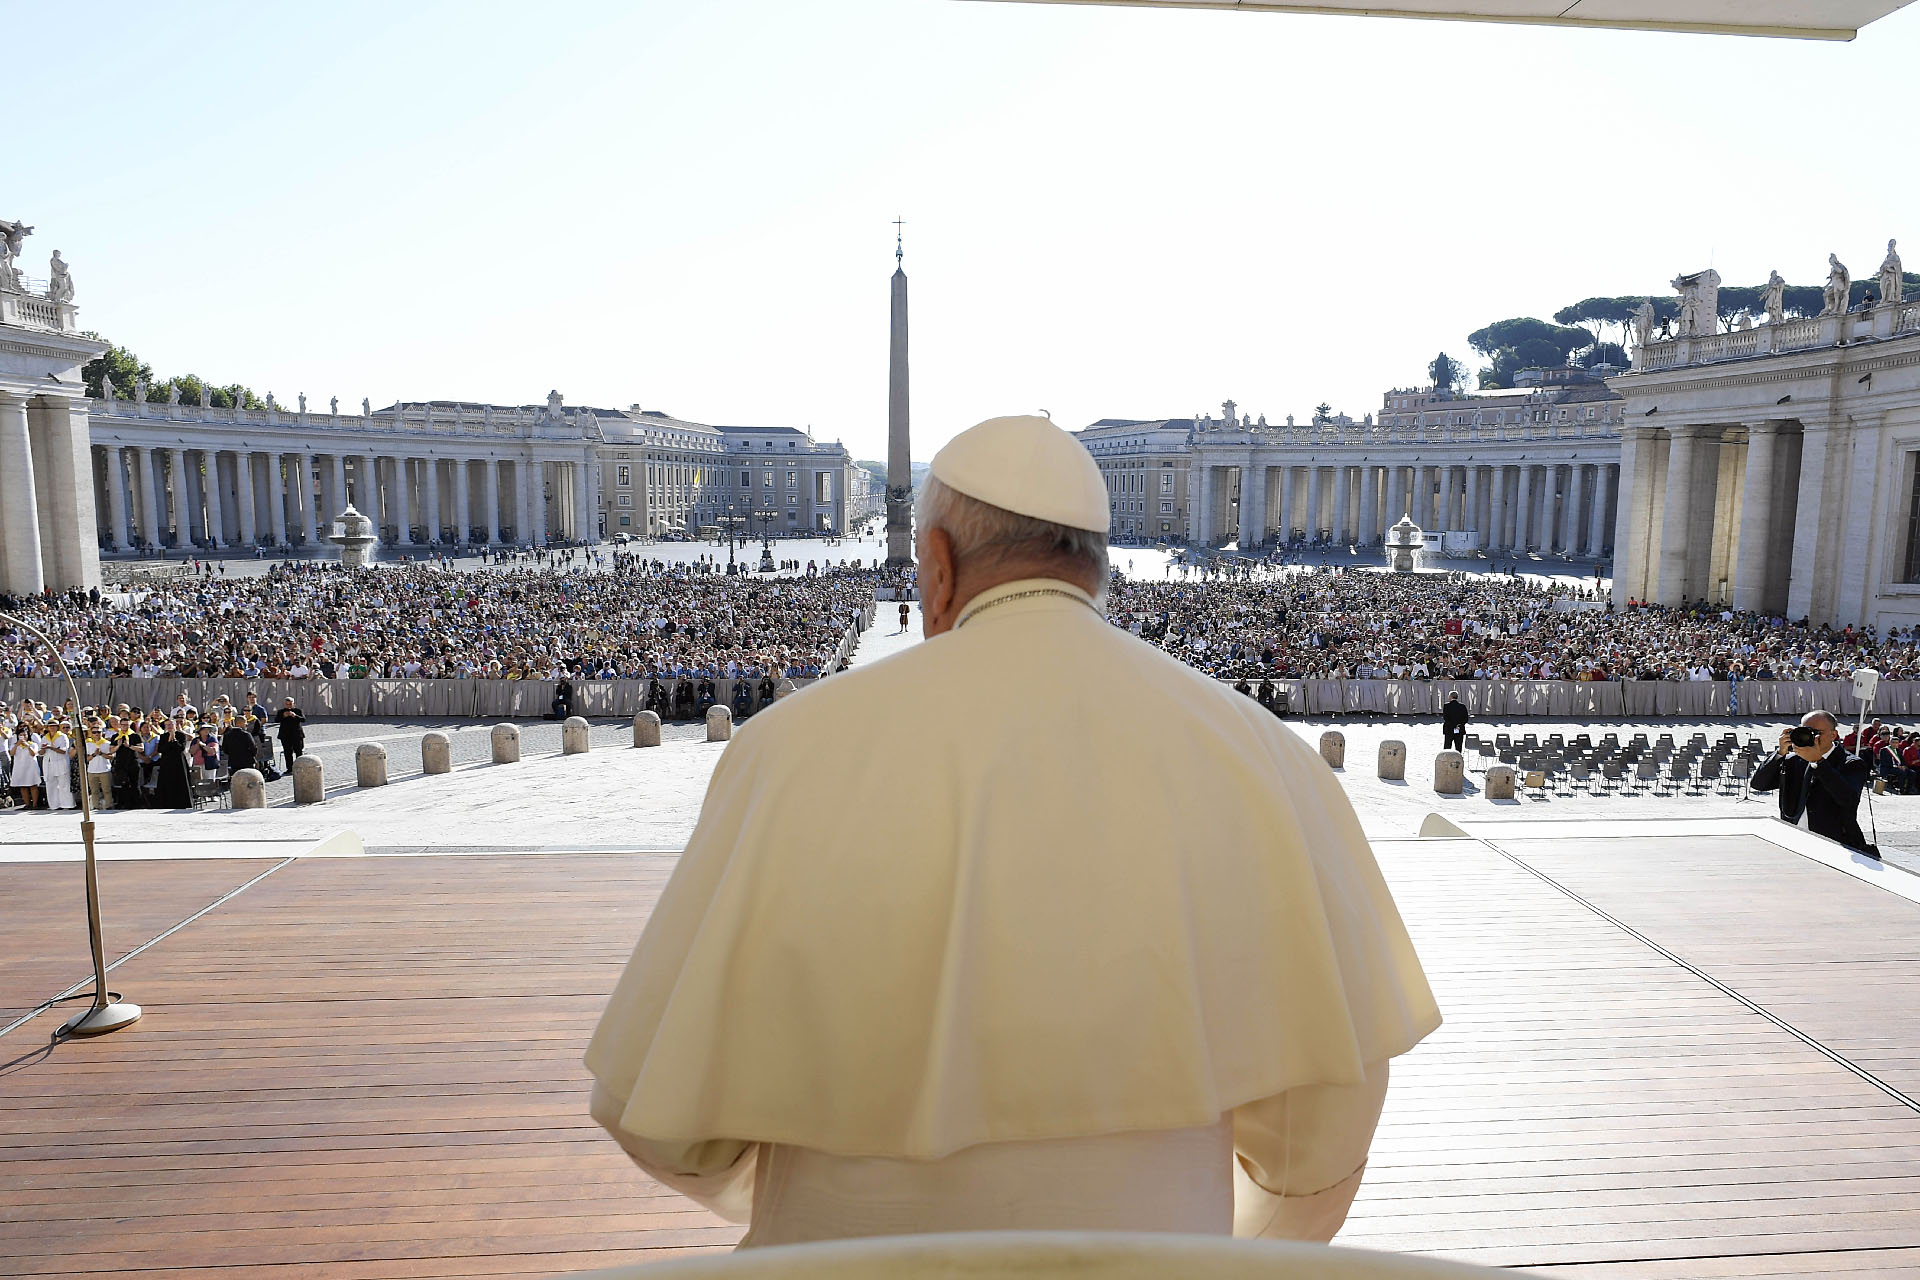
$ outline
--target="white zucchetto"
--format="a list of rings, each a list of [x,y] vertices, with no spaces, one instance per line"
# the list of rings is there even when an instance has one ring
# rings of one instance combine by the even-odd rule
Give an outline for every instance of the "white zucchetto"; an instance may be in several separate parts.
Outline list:
[[[1077,529],[1106,533],[1110,525],[1110,499],[1099,467],[1078,439],[1042,416],[1013,416],[988,419],[957,435],[935,454],[930,473],[948,487],[976,500],[1007,511]]]

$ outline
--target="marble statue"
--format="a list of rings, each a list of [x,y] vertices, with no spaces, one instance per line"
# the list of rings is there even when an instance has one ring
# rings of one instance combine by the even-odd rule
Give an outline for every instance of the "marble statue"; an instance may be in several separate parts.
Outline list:
[[[110,405],[116,401],[116,389],[110,376],[102,375],[102,387],[103,399]]]
[[[279,408],[274,395],[271,391],[266,395],[264,403],[266,410],[271,413],[275,411]]]
[[[136,377],[135,390],[135,398],[138,403],[144,404],[148,401],[149,381],[145,376]]]
[[[330,401],[330,412],[332,417],[338,417],[339,412],[338,407],[339,402],[337,396],[333,396]]]
[[[307,413],[307,396],[303,393],[298,393],[297,399],[298,403],[298,413],[304,417]]]
[[[1841,315],[1848,311],[1850,303],[1851,280],[1849,271],[1838,259],[1836,254],[1829,253],[1830,274],[1823,295],[1823,315]]]
[[[1267,428],[1267,423],[1263,413],[1259,417],[1257,426],[1263,430]]]
[[[550,418],[557,419],[561,416],[563,396],[556,390],[550,390],[547,397],[548,414]]]
[[[170,380],[168,387],[168,391],[167,402],[170,407],[179,405],[180,401],[180,393],[178,383]]]
[[[1286,424],[1289,428],[1293,428],[1295,425],[1295,420],[1294,415],[1288,414],[1286,420]]]
[[[1879,270],[1879,286],[1880,298],[1883,303],[1900,303],[1903,299],[1902,264],[1896,250],[1897,240],[1889,239],[1887,249],[1887,256]]]
[[[74,288],[68,265],[63,259],[60,251],[55,250],[52,255],[50,266],[50,277],[47,297],[50,301],[61,304],[70,303],[74,296]]]
[[[24,292],[24,286],[19,272],[15,264],[23,249],[23,239],[35,229],[19,221],[11,222],[0,220],[0,291],[15,293]]]
[[[363,397],[362,405],[363,417],[369,417],[371,412],[370,407],[370,402],[368,398]]]
[[[1634,337],[1636,350],[1645,348],[1652,342],[1655,319],[1655,309],[1650,299],[1644,299],[1634,313]]]
[[[1706,271],[1678,276],[1670,284],[1681,295],[1679,332],[1681,336],[1710,335],[1716,332],[1718,315],[1718,294],[1721,278],[1715,270],[1710,268]]]
[[[1743,311],[1738,319],[1735,328],[1739,331],[1747,331],[1753,329],[1753,323],[1751,315]]]
[[[1779,324],[1784,322],[1784,297],[1785,281],[1776,270],[1772,270],[1765,286],[1763,306],[1770,324]]]

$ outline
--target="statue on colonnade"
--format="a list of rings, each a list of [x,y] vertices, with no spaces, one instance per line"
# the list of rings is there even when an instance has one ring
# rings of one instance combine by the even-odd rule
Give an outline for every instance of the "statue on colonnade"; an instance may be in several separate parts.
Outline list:
[[[1896,248],[1897,240],[1889,239],[1887,249],[1887,256],[1879,270],[1879,284],[1880,298],[1883,303],[1897,303],[1903,300],[1902,264]]]
[[[24,293],[24,284],[15,264],[23,250],[23,239],[35,229],[21,222],[0,220],[0,292]]]
[[[49,301],[59,304],[71,303],[74,296],[74,287],[68,265],[62,257],[60,251],[54,250],[49,267],[50,272],[48,294]]]
[[[1644,299],[1634,313],[1633,329],[1635,350],[1643,350],[1652,343],[1655,318],[1655,309],[1650,299]]]
[[[1851,280],[1849,271],[1838,259],[1836,254],[1830,253],[1829,257],[1830,271],[1829,278],[1824,290],[1822,315],[1842,315],[1849,310],[1850,302]]]
[[[1784,290],[1787,284],[1777,271],[1773,270],[1765,287],[1763,304],[1769,324],[1779,324],[1784,322]]]

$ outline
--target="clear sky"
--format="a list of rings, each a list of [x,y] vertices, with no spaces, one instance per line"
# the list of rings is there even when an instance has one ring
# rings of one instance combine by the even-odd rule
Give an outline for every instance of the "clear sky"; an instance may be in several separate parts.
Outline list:
[[[1046,409],[1062,424],[1216,411],[1226,397],[1275,421],[1324,401],[1359,416],[1490,319],[1551,311],[1587,295],[1658,291],[1675,273],[1715,265],[1729,282],[1821,283],[1829,250],[1867,276],[1897,235],[1920,270],[1920,183],[1908,72],[1920,62],[1920,5],[1893,15],[1849,45],[1225,12],[1179,12],[923,0],[743,0],[511,3],[0,3],[9,56],[0,215],[36,224],[26,266],[37,276],[55,247],[71,262],[84,322],[169,373],[198,373],[292,399],[450,399],[646,406],[704,422],[807,426],[867,457],[884,457],[888,288],[895,216],[904,216],[912,302],[914,456],[984,416]]]

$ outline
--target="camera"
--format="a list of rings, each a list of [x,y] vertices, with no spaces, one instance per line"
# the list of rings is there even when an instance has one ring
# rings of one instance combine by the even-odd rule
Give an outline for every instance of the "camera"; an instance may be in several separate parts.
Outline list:
[[[1798,748],[1813,747],[1817,742],[1820,734],[1814,727],[1801,725],[1792,727],[1789,731],[1789,741],[1792,746]]]

